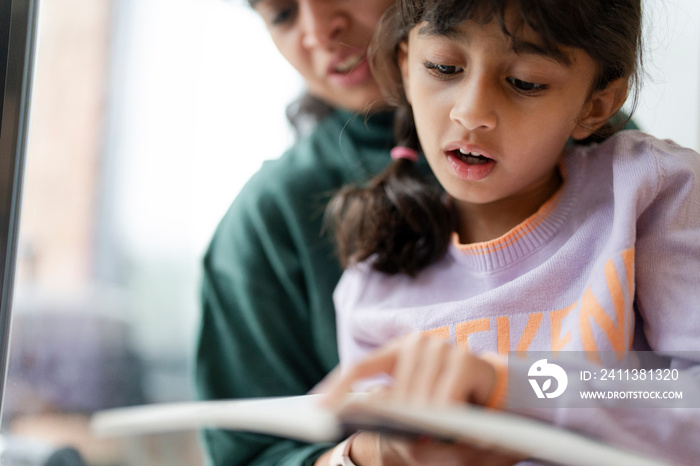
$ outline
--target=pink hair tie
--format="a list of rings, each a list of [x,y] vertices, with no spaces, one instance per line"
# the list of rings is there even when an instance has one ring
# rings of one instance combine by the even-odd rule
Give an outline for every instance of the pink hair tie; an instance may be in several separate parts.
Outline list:
[[[404,146],[397,146],[392,148],[390,152],[391,158],[394,160],[403,159],[407,159],[414,162],[418,160],[419,156],[418,152],[411,148]]]

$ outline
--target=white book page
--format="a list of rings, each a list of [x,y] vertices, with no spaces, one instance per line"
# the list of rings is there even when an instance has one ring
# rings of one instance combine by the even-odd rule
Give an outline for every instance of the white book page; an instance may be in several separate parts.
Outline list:
[[[427,435],[442,440],[462,442],[480,447],[503,450],[549,462],[574,466],[592,466],[633,464],[637,466],[661,466],[665,463],[636,454],[540,421],[516,415],[469,405],[459,405],[442,408],[431,406],[409,406],[392,403],[385,400],[367,401],[363,395],[352,395],[337,413],[320,406],[320,395],[162,404],[108,410],[96,413],[92,418],[91,429],[96,435],[105,436],[141,435],[211,427],[273,435],[311,443],[340,441],[350,430],[361,429],[411,436]]]
[[[575,466],[627,465],[644,466],[660,466],[668,463],[645,457],[543,422],[525,417],[470,405],[457,405],[446,408],[438,408],[431,406],[413,406],[408,410],[406,406],[384,402],[378,403],[367,402],[361,403],[352,400],[337,414],[341,420],[357,427],[381,426],[378,430],[402,432],[415,435],[423,434],[446,440],[457,441],[485,448],[505,451],[554,463]]]
[[[319,406],[319,395],[305,395],[307,396],[192,402],[162,404],[113,409],[96,413],[91,420],[91,429],[98,436],[109,436],[141,435],[211,427],[274,435],[309,442],[326,442],[341,439],[342,433],[333,413]]]

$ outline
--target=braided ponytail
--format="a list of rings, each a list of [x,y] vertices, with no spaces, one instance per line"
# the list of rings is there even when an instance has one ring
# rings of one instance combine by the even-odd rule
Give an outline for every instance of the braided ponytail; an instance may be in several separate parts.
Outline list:
[[[417,144],[412,115],[409,107],[397,113],[395,131],[404,143],[392,150],[392,156],[395,160],[380,174],[371,180],[365,187],[347,186],[334,196],[327,208],[326,219],[334,225],[338,253],[343,267],[370,259],[374,269],[390,274],[401,273],[413,277],[422,269],[442,258],[448,247],[453,224],[452,213],[443,201],[442,191],[428,181],[416,166],[413,154],[418,157]]]

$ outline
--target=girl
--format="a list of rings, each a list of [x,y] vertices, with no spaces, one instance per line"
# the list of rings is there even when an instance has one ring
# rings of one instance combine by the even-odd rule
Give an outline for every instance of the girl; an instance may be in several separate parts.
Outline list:
[[[374,73],[403,118],[397,126],[402,146],[392,151],[395,163],[366,188],[345,188],[328,207],[335,224],[340,254],[347,269],[335,293],[341,363],[347,371],[326,381],[331,402],[364,377],[386,372],[395,378],[383,396],[436,403],[466,402],[504,407],[505,360],[486,356],[514,351],[587,351],[594,355],[607,351],[653,350],[677,357],[700,348],[700,310],[695,289],[700,281],[700,159],[697,153],[635,131],[615,132],[606,122],[625,102],[630,84],[635,85],[641,33],[641,0],[537,1],[513,0],[401,0],[384,18],[375,41]],[[697,456],[698,423],[691,411],[655,410],[652,424],[647,411],[562,408],[520,411],[625,446],[687,464]],[[376,447],[378,435],[362,433],[340,448],[359,464],[378,453],[399,462],[416,458],[406,449]],[[418,144],[446,195],[422,181],[413,168]]]

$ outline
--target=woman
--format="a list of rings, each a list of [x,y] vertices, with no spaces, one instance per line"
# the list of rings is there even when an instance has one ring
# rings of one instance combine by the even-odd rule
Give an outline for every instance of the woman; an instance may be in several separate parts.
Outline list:
[[[366,57],[367,46],[379,18],[393,0],[249,0],[252,7],[262,16],[276,46],[306,80],[309,96],[296,114],[302,120],[310,115],[317,121],[312,131],[277,160],[265,164],[238,195],[216,231],[204,261],[202,321],[197,352],[196,381],[199,398],[212,399],[305,394],[338,363],[332,292],[342,272],[331,243],[322,231],[323,210],[329,197],[344,184],[361,182],[382,170],[390,160],[386,155],[393,144],[391,114],[380,112],[384,107],[380,92],[370,73]],[[214,430],[204,433],[205,449],[215,465],[252,464],[309,464],[333,445],[308,445],[260,436]]]

